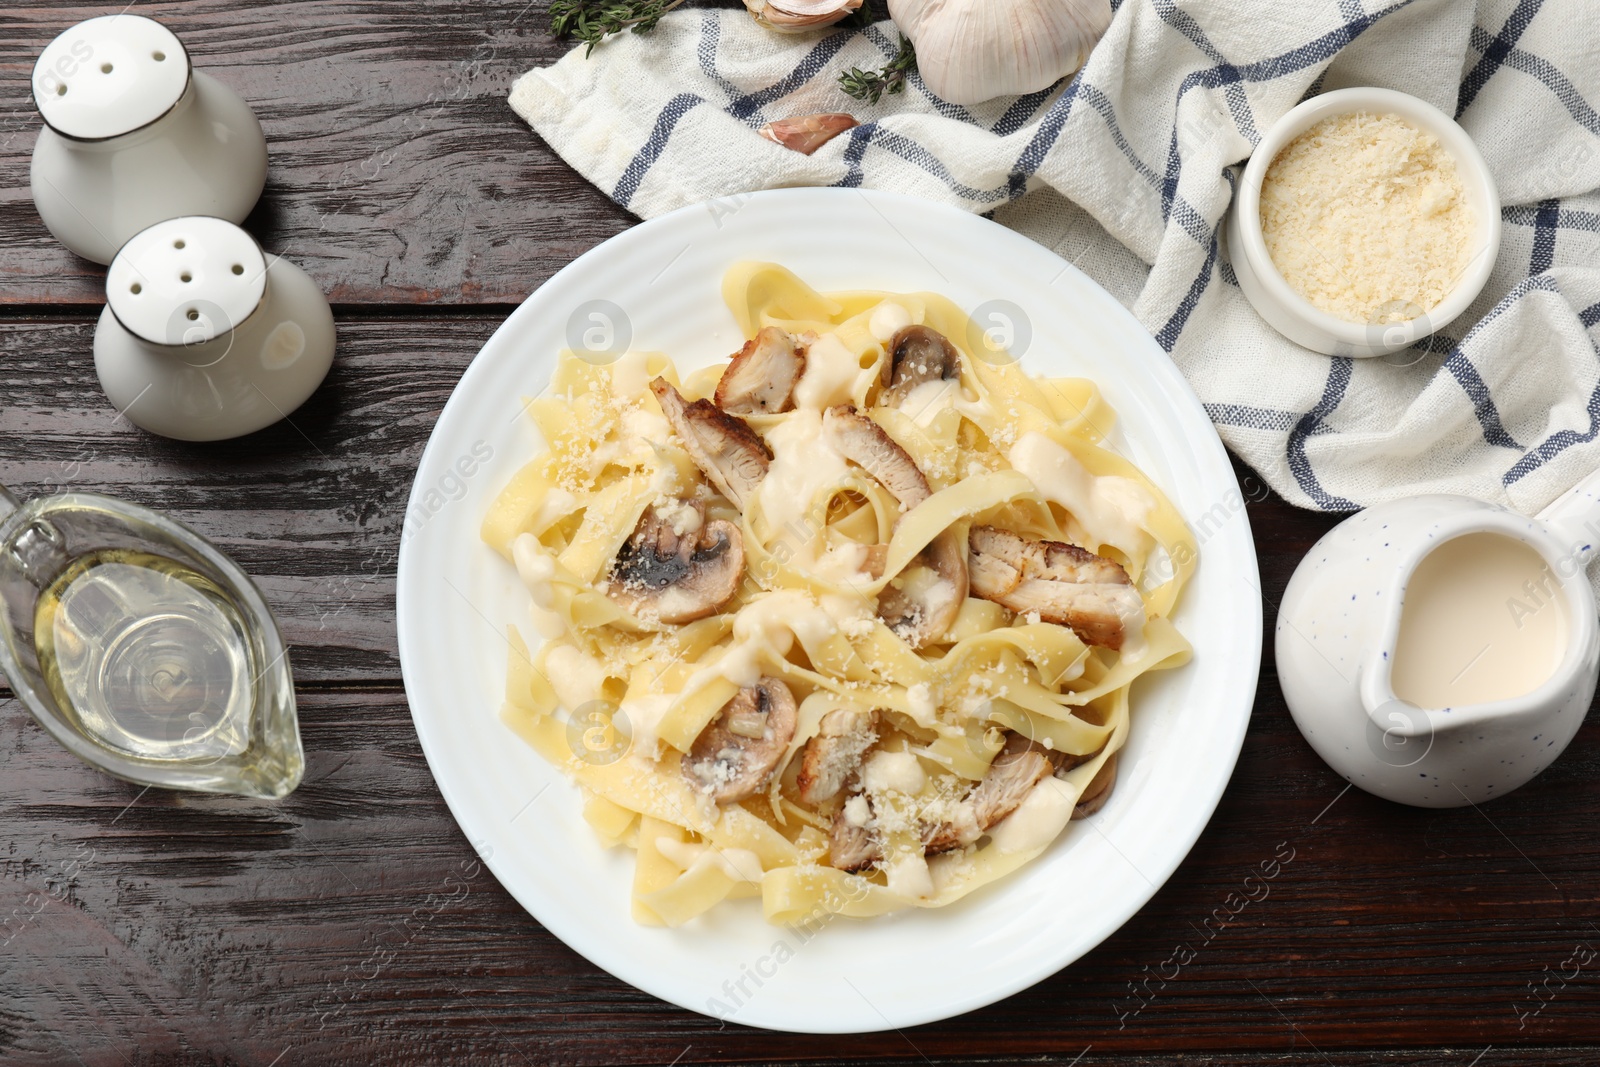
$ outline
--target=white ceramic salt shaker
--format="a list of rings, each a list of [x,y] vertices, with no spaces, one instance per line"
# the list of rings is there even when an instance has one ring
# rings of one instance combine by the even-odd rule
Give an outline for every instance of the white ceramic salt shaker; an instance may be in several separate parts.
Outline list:
[[[53,235],[75,254],[106,264],[132,235],[161,220],[202,213],[241,223],[259,199],[268,169],[263,131],[249,107],[233,90],[192,67],[184,46],[170,30],[146,17],[121,14],[90,19],[67,29],[47,46],[35,66],[32,85],[35,103],[44,121],[32,158],[31,191],[40,216]]]
[[[153,433],[184,440],[205,441],[244,436],[287,417],[315,391],[329,371],[336,342],[332,310],[308,274],[279,257],[268,257],[248,233],[225,219],[191,215],[158,223],[132,237],[109,264],[106,306],[97,326],[94,344],[96,369],[108,399],[129,420]]]

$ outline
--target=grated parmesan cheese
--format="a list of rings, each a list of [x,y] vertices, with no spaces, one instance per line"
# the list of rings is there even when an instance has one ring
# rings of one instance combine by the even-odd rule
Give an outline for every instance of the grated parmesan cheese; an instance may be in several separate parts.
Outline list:
[[[1320,310],[1347,321],[1372,325],[1406,321],[1432,310],[1449,294],[1469,264],[1475,221],[1454,160],[1433,136],[1396,115],[1353,112],[1324,119],[1287,145],[1268,167],[1260,193],[1261,226],[1268,252],[1289,285]]]

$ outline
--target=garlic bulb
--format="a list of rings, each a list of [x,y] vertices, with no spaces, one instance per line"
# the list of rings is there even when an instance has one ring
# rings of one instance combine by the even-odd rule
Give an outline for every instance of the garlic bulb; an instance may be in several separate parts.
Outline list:
[[[854,117],[845,113],[823,113],[776,120],[763,126],[757,131],[761,136],[782,146],[805,155],[810,155],[836,135],[860,125]]]
[[[745,5],[758,22],[779,32],[792,33],[829,26],[839,21],[860,8],[863,0],[744,0]]]
[[[897,27],[915,45],[919,73],[929,89],[945,101],[961,105],[976,104],[999,96],[1027,93],[1045,88],[1060,78],[1077,71],[1110,23],[1112,14],[1109,0],[889,0],[889,11]]]

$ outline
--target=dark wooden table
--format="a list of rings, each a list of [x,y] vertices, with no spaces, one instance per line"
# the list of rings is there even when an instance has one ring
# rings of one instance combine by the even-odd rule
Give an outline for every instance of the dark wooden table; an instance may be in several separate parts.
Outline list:
[[[26,186],[37,121],[27,91],[33,58],[65,26],[115,8],[11,5],[0,14],[0,477],[25,496],[66,486],[115,494],[174,514],[217,542],[259,579],[292,644],[308,770],[302,787],[280,804],[139,790],[77,764],[0,691],[0,1064],[584,1064],[797,1063],[885,1058],[928,1063],[1574,1065],[1600,1062],[1600,834],[1600,730],[1591,723],[1540,780],[1479,810],[1413,811],[1346,788],[1298,736],[1280,696],[1269,640],[1251,727],[1227,796],[1185,864],[1144,910],[1094,952],[1040,985],[978,1013],[901,1033],[813,1039],[754,1031],[673,1009],[601,972],[542,930],[478,863],[435,788],[410,722],[395,649],[393,562],[411,478],[430,428],[463,368],[513,306],[576,255],[636,221],[569,170],[507,108],[513,77],[563,52],[544,35],[546,0],[139,3],[181,35],[201,67],[244,94],[262,119],[271,147],[271,179],[249,226],[266,246],[308,269],[335,304],[341,346],[331,379],[289,423],[227,445],[192,446],[155,438],[118,419],[99,391],[89,354],[104,272],[57,247],[36,216]],[[1241,468],[1260,556],[1269,636],[1277,600],[1299,558],[1334,519],[1290,509]],[[1292,854],[1265,897],[1243,904],[1244,878],[1272,856]]]

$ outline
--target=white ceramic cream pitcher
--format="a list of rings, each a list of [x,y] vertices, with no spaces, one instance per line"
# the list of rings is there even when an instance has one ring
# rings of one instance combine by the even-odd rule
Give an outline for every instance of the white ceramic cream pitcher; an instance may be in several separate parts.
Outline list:
[[[1320,539],[1301,563],[1286,589],[1276,629],[1276,660],[1283,692],[1300,731],[1329,765],[1358,787],[1390,800],[1425,807],[1457,807],[1500,797],[1530,780],[1559,756],[1586,717],[1600,671],[1600,624],[1585,566],[1600,547],[1600,474],[1595,474],[1532,520],[1500,506],[1462,496],[1428,495],[1376,506],[1349,518]]]

